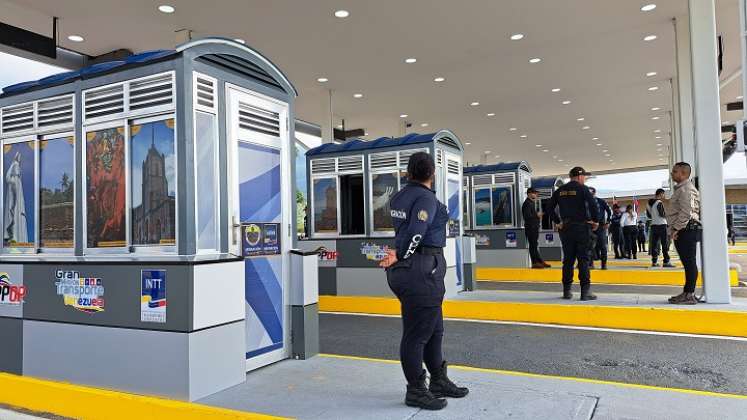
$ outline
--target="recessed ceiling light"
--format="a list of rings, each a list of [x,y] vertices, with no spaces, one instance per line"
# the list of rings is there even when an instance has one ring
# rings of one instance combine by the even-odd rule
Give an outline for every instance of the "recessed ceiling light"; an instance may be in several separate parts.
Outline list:
[[[657,39],[657,36],[652,34],[653,35],[648,35],[643,38],[644,41],[652,41]]]
[[[600,143],[596,143],[596,146],[601,146],[604,144]]]
[[[656,129],[652,132],[656,133],[660,133],[662,131],[660,129]]]
[[[532,58],[528,61],[533,64],[535,63],[538,63],[542,61],[541,58]]]
[[[583,117],[576,118],[578,119],[576,120],[580,122],[585,120],[585,119],[584,117]]]
[[[342,129],[344,126],[341,124],[337,126],[339,129]]]
[[[363,94],[361,93],[356,93],[352,96],[355,98],[362,98],[363,96]]]
[[[594,137],[591,139],[595,141],[598,140],[600,139],[597,137]]]
[[[400,118],[407,118],[408,116],[408,114],[402,114],[401,113]]]
[[[546,149],[541,150],[546,153],[549,152],[549,151],[550,150]]]
[[[656,146],[662,146],[662,143],[657,143]]]
[[[175,9],[173,6],[167,5],[160,5],[158,8],[159,11],[163,13],[169,14],[174,13]]]
[[[488,150],[487,150],[483,153],[488,154],[492,153],[492,151]]]
[[[68,38],[70,41],[77,42],[83,42],[84,40],[84,38],[82,36],[78,35],[72,35],[68,36]]]
[[[492,117],[496,115],[495,113],[490,113],[486,114],[488,117]]]
[[[478,102],[474,102],[470,103],[470,106],[478,106],[481,104]]]
[[[245,40],[240,38],[235,38],[237,39],[233,39],[237,42],[241,44],[245,44]]]
[[[567,105],[571,103],[571,101],[570,100],[566,100],[562,102],[563,105]]]
[[[430,125],[427,123],[421,123],[420,126],[423,127],[427,127]]]
[[[525,135],[521,135],[520,138],[525,139],[528,137],[528,136],[524,134]]]
[[[513,127],[509,128],[509,131],[517,131],[517,128]]]
[[[334,16],[338,18],[346,18],[351,14],[346,10],[338,10],[334,12]]]
[[[321,83],[325,83],[328,82],[328,79],[323,77],[321,77],[316,80]]]
[[[510,39],[513,40],[520,40],[524,38],[524,34],[518,33],[511,35]]]
[[[441,82],[445,81],[445,78],[443,77],[436,77],[435,79],[434,77],[434,82]]]
[[[731,122],[729,121],[724,121],[721,123],[726,125],[731,124]]]
[[[584,126],[583,125],[582,130],[586,130],[590,129],[590,126]]]
[[[652,77],[657,75],[657,72],[649,72],[647,73],[646,74],[647,77]]]
[[[536,144],[535,146],[538,148],[542,147],[544,145],[540,144]]]
[[[658,107],[653,107],[652,106],[651,111],[658,111],[662,108]]]
[[[564,160],[562,159],[558,159],[558,162],[564,162]]]
[[[608,154],[603,155],[606,157],[610,157],[612,155]]]
[[[604,153],[607,153],[608,151],[609,150],[605,149],[601,151]]]
[[[364,132],[364,136],[368,136],[370,134],[368,132]]]
[[[656,139],[662,139],[662,136],[655,136]]]
[[[473,143],[469,142],[466,142],[463,144],[467,145],[471,145]]]
[[[405,63],[410,64],[417,62],[417,59],[415,58],[407,58],[406,60],[405,58]]]
[[[649,87],[648,90],[653,92],[654,91],[658,90],[660,88],[657,86],[651,86],[653,87]]]
[[[641,7],[641,11],[648,12],[653,10],[657,7],[656,4],[650,3],[652,4],[647,4]]]
[[[559,88],[553,88],[551,91],[554,93],[560,92],[561,89]]]
[[[742,100],[744,98],[743,95],[740,95],[735,98],[738,100]]]
[[[659,120],[660,118],[659,116],[655,116],[650,119],[654,120]]]
[[[495,155],[494,157],[495,159],[499,159],[500,157],[500,155]]]

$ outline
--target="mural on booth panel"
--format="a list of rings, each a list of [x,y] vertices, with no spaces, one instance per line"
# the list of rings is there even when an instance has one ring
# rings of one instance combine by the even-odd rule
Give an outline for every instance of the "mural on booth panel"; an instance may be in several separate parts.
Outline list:
[[[166,282],[166,270],[158,269],[153,270],[141,270],[141,300],[140,304],[141,310],[141,322],[166,323],[167,309]]]
[[[390,215],[390,209],[389,205],[390,199],[394,192],[397,191],[397,177],[395,173],[372,174],[372,200],[373,222],[373,227],[375,231],[394,231],[392,219]]]
[[[281,220],[282,203],[281,196],[280,168],[281,157],[278,149],[243,142],[239,142],[239,163],[240,218],[243,225],[242,244],[243,251],[255,255],[245,259],[246,323],[246,357],[251,358],[283,347],[283,305],[282,256],[266,254],[280,254]]]
[[[509,225],[513,223],[512,217],[511,200],[511,189],[508,187],[497,187],[492,189],[493,215],[493,224],[498,225]]]
[[[86,313],[92,314],[104,311],[105,302],[104,299],[104,287],[102,278],[90,278],[82,277],[78,271],[60,270],[55,271],[55,283],[57,294],[63,298],[64,305]]]
[[[40,210],[39,243],[42,248],[73,248],[74,229],[74,137],[67,137],[39,141],[39,196]]]
[[[475,226],[488,226],[492,225],[492,215],[490,205],[490,189],[479,189],[474,192],[475,200]]]
[[[34,186],[35,144],[33,141],[8,144],[3,147],[3,168],[5,193],[4,212],[4,246],[9,247],[33,247],[35,240],[35,209]]]
[[[447,182],[447,197],[448,221],[447,232],[448,236],[458,236],[460,232],[459,218],[461,209],[459,207],[459,196],[460,182],[457,180],[449,179]]]
[[[126,245],[126,191],[125,168],[125,149],[124,128],[120,127],[88,132],[86,136],[86,164],[87,186],[86,192],[87,222],[87,247],[121,247]]]
[[[176,184],[174,138],[174,119],[170,119],[138,125],[131,125],[131,168],[132,236],[132,244],[137,245],[174,245],[176,228],[175,197]]]
[[[323,178],[313,180],[314,214],[314,231],[318,233],[337,233],[337,198],[336,179],[332,178]]]

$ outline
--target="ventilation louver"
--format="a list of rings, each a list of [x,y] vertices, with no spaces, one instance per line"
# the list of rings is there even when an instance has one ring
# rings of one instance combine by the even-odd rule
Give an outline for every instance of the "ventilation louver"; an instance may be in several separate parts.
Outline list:
[[[3,135],[7,135],[22,132],[33,129],[35,124],[34,111],[34,104],[31,103],[2,108],[2,131]]]
[[[478,175],[472,177],[472,184],[476,186],[479,185],[489,185],[493,183],[493,179],[492,175]]]
[[[73,103],[73,96],[65,97],[39,101],[37,105],[37,127],[42,130],[59,126],[72,126],[74,122]]]
[[[173,102],[173,75],[168,73],[129,82],[129,110],[134,111],[159,106],[171,105]]]
[[[445,145],[453,148],[458,150],[460,149],[455,140],[451,138],[447,137],[442,138],[438,139],[437,143]]]
[[[113,86],[84,92],[84,112],[86,121],[93,119],[120,114],[124,112],[125,107],[124,88],[124,84],[120,84]]]
[[[275,137],[280,137],[280,122],[278,113],[266,110],[241,102],[239,104],[239,127],[248,130]]]
[[[392,152],[388,153],[381,153],[371,154],[369,158],[370,160],[370,166],[371,170],[392,168],[395,169],[397,168],[397,156],[396,152]]]
[[[504,173],[500,174],[495,174],[494,176],[495,178],[494,183],[497,184],[507,184],[511,183],[512,184],[514,182],[515,178],[513,173]]]
[[[194,102],[196,107],[212,112],[215,112],[216,97],[215,99],[216,91],[216,80],[212,78],[199,74],[195,74],[194,83]]]
[[[459,170],[460,166],[459,161],[450,159],[447,159],[447,169],[448,173],[453,174],[459,174]]]
[[[339,157],[338,160],[338,172],[351,172],[353,171],[358,172],[362,172],[363,168],[363,158],[360,154],[355,156]]]
[[[439,148],[437,148],[436,151],[436,165],[438,166],[442,166],[443,164],[443,150]]]
[[[311,173],[313,174],[334,173],[336,169],[335,162],[335,158],[327,158],[325,159],[317,159],[311,160]]]

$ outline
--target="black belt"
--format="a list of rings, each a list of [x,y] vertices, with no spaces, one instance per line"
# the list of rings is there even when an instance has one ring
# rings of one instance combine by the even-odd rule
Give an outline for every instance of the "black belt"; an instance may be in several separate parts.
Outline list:
[[[439,247],[423,246],[421,246],[416,249],[416,252],[425,255],[442,255],[443,253],[443,248]]]

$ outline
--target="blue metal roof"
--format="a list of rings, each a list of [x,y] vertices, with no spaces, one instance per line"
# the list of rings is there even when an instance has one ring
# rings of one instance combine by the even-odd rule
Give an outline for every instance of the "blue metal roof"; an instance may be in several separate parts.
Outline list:
[[[308,156],[313,156],[329,154],[338,154],[348,152],[360,151],[383,148],[419,144],[433,142],[438,133],[422,134],[413,133],[399,138],[394,138],[384,137],[370,141],[366,141],[358,139],[350,140],[340,144],[332,143],[327,143],[309,150],[306,154]]]
[[[531,179],[531,187],[539,189],[553,189],[560,177],[536,177]]]
[[[2,96],[5,96],[25,92],[34,89],[49,87],[55,85],[65,83],[78,79],[90,78],[112,70],[122,66],[134,66],[141,65],[176,54],[176,50],[153,50],[131,55],[120,61],[112,61],[96,64],[77,70],[64,72],[49,76],[38,80],[25,82],[7,86],[2,91]]]
[[[489,165],[479,165],[470,167],[466,167],[462,170],[464,174],[487,173],[503,172],[508,171],[513,171],[518,169],[523,166],[527,169],[532,170],[527,163],[523,161],[519,162],[510,162],[500,163]]]

